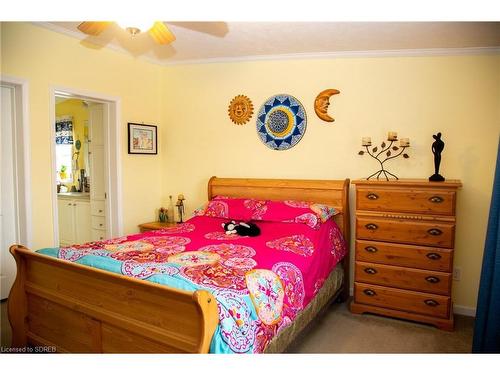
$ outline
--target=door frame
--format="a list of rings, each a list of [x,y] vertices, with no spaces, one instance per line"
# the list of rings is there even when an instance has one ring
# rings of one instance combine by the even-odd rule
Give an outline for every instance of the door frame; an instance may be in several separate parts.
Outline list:
[[[15,107],[13,133],[14,162],[15,196],[16,217],[17,217],[18,242],[28,247],[32,247],[32,227],[31,180],[30,129],[28,104],[29,94],[29,87],[28,80],[22,78],[1,74],[0,79],[2,85],[8,86],[14,88],[14,102]]]
[[[122,237],[123,229],[122,200],[121,144],[121,98],[91,91],[54,85],[49,87],[50,124],[55,124],[56,117],[55,108],[55,95],[101,103],[107,105],[108,118],[104,131],[105,159],[105,188],[107,195],[105,202],[106,206],[106,232],[109,237]],[[53,211],[54,246],[59,248],[59,230],[57,200],[55,132],[55,127],[51,125],[50,137],[52,170],[51,173],[51,191]]]

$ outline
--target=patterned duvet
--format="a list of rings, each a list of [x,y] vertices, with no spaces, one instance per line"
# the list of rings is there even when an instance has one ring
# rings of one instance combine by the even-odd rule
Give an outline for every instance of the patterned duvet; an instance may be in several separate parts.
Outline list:
[[[217,299],[220,321],[211,343],[210,353],[262,353],[271,339],[282,329],[292,322],[294,318],[314,297],[331,271],[347,252],[340,230],[331,218],[316,229],[300,223],[257,222],[262,231],[259,237],[240,237],[236,234],[226,235],[220,224],[228,220],[204,216],[196,216],[182,224],[161,230],[132,235],[105,241],[95,242],[63,248],[50,248],[38,250],[39,253],[81,264],[190,291],[201,289],[209,290]]]

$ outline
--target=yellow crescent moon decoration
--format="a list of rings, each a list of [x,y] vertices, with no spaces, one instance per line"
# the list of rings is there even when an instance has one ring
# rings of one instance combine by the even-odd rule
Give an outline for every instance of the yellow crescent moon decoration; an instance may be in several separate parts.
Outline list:
[[[326,89],[318,94],[315,100],[314,105],[315,112],[318,117],[322,120],[327,122],[331,122],[335,121],[334,118],[330,117],[327,112],[330,104],[330,97],[340,93],[340,91],[335,89]]]

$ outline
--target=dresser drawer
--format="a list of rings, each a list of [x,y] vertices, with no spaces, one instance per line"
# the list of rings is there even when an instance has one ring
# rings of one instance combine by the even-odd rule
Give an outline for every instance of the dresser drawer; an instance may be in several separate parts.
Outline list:
[[[354,298],[357,303],[359,303],[410,312],[442,318],[449,318],[451,298],[433,294],[417,292],[362,283],[355,282]]]
[[[413,245],[395,244],[362,240],[356,240],[355,249],[356,261],[360,261],[374,263],[381,263],[391,265],[415,268],[446,272],[451,272],[452,268],[453,254],[453,250],[449,249],[444,249],[414,246]]]
[[[374,189],[358,188],[356,191],[357,210],[385,211],[400,212],[423,213],[445,215],[454,215],[455,199],[456,193],[453,191],[429,190],[395,189],[382,189],[374,187]]]
[[[91,203],[91,215],[100,216],[105,216],[105,203],[104,201],[92,200]]]
[[[450,273],[423,270],[371,263],[359,262],[355,262],[355,280],[359,282],[389,286],[397,288],[426,292],[444,295],[450,295],[451,281]]]
[[[364,217],[356,217],[356,230],[357,238],[362,239],[383,241],[421,245],[449,248],[453,248],[455,224],[449,223],[412,220],[385,219],[377,217]]]
[[[105,222],[105,217],[101,216],[96,216],[92,215],[91,218],[92,227],[93,229],[104,230],[106,229]]]
[[[102,230],[92,229],[92,241],[98,241],[105,240],[106,238],[106,231]]]

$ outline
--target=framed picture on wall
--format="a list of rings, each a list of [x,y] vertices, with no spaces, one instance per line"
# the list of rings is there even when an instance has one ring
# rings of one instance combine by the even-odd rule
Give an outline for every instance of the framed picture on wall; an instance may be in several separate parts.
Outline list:
[[[128,123],[128,154],[157,154],[157,126],[133,123]]]

